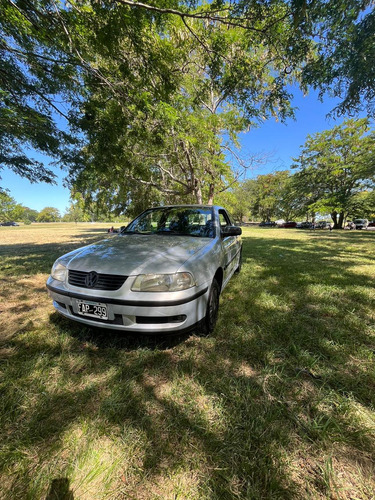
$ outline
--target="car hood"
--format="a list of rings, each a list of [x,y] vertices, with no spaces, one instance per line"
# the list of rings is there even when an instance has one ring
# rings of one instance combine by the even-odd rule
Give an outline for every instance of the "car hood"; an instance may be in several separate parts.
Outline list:
[[[94,270],[99,273],[129,275],[153,273],[174,273],[191,257],[213,240],[209,238],[199,238],[180,236],[156,235],[140,235],[132,234],[116,236],[77,250],[66,255],[62,259],[69,269],[88,271]]]

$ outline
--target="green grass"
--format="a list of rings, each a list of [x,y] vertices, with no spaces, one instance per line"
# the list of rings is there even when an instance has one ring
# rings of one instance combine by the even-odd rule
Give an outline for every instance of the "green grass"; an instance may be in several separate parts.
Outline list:
[[[61,318],[54,311],[43,287],[54,259],[68,250],[103,237],[103,227],[59,224],[0,229],[0,287],[2,328],[0,350],[1,369],[0,388],[0,451],[1,499],[183,499],[191,500],[327,498],[338,499],[367,499],[375,497],[375,361],[375,232],[330,232],[245,228],[244,233],[244,264],[241,274],[233,278],[222,294],[219,319],[215,332],[209,337],[140,337],[84,327]]]

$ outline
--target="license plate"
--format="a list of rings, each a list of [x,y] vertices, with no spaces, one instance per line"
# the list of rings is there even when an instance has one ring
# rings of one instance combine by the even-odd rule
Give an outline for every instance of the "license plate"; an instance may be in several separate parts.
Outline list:
[[[81,315],[91,317],[103,319],[108,319],[107,305],[105,304],[95,302],[83,301],[77,301],[78,313]]]

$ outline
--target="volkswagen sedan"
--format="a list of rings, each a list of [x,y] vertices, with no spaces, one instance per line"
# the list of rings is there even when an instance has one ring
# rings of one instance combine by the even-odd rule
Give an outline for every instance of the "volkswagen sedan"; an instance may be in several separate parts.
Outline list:
[[[88,325],[116,329],[126,332],[153,333],[168,333],[197,330],[207,334],[213,330],[218,316],[219,296],[235,271],[240,271],[242,249],[241,228],[233,225],[226,210],[217,206],[188,205],[153,208],[142,213],[117,235],[94,244],[80,248],[60,257],[53,265],[47,285],[54,306],[59,313],[68,318]]]

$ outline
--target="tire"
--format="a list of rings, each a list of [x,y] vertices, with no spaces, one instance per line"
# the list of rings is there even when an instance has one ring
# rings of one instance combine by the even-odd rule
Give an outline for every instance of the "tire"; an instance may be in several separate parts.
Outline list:
[[[241,246],[240,255],[239,262],[237,267],[235,271],[234,272],[238,274],[238,272],[239,274],[242,268],[242,248]]]
[[[216,279],[214,278],[210,289],[205,318],[202,322],[200,332],[203,335],[207,335],[213,332],[218,318],[219,305],[220,287]]]

